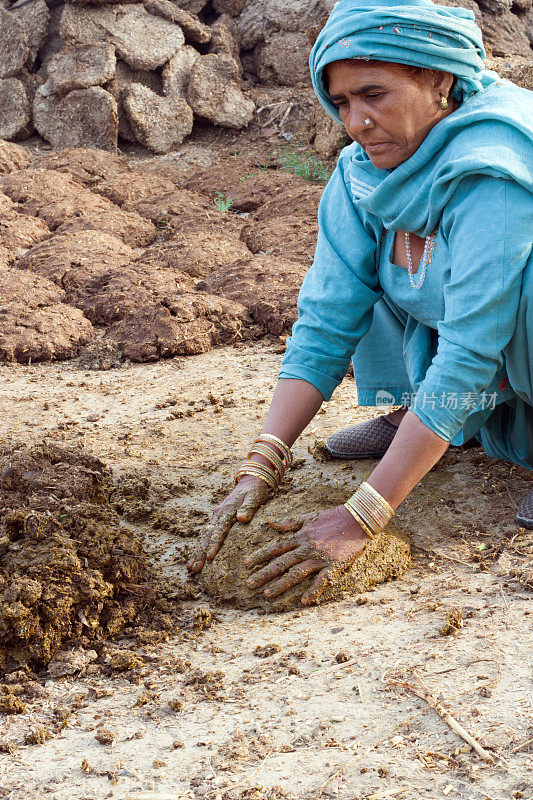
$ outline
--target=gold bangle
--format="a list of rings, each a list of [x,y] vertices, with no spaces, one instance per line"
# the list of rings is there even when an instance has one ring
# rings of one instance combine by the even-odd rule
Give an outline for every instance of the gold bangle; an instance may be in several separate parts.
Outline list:
[[[387,510],[390,515],[390,519],[395,514],[394,510],[386,500],[367,482],[363,481],[360,485],[361,489],[373,496],[378,503]]]
[[[372,487],[365,481],[363,481],[352,496],[345,503],[346,508],[353,511],[353,516],[360,521],[362,520],[374,535],[378,535],[388,523],[394,514],[394,511],[388,502]]]
[[[245,470],[254,469],[258,473],[260,472],[271,477],[275,482],[278,486],[279,480],[277,475],[270,467],[254,462],[248,461],[242,463],[239,468],[237,474],[241,473]]]
[[[255,443],[248,454],[248,460],[255,453],[268,460],[269,462],[279,474],[280,480],[283,478],[285,471],[285,465],[281,458],[269,447],[260,443]]]
[[[350,498],[346,501],[346,505],[353,510],[359,519],[363,520],[367,527],[371,530],[373,535],[376,535],[380,533],[382,529],[380,525],[376,524],[375,520],[367,514],[365,509],[361,507]]]
[[[362,519],[350,505],[347,501],[344,506],[354,518],[367,535],[371,539],[375,538],[375,534],[366,524]]]
[[[284,457],[287,465],[287,467],[291,466],[293,458],[290,448],[279,438],[271,434],[261,434],[255,442],[262,442],[260,441],[268,442],[275,445],[280,451]]]
[[[243,463],[236,473],[236,483],[238,483],[241,477],[246,474],[262,478],[275,492],[279,485],[279,481],[273,470],[263,465],[255,464],[252,462],[246,462],[248,463]]]

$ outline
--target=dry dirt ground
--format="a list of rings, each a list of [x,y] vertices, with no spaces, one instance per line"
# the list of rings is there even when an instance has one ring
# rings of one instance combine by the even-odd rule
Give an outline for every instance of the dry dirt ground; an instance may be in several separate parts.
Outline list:
[[[107,371],[89,369],[79,360],[50,364],[0,365],[0,434],[3,444],[42,442],[83,447],[109,465],[118,477],[136,472],[152,481],[184,485],[184,491],[162,502],[161,515],[172,515],[176,525],[158,528],[133,513],[127,522],[142,535],[161,595],[180,598],[181,625],[135,639],[124,637],[62,653],[38,677],[21,672],[16,678],[24,713],[0,717],[0,798],[12,800],[101,800],[176,800],[182,798],[270,800],[330,797],[348,800],[375,798],[505,800],[532,797],[531,606],[529,590],[532,536],[513,522],[516,505],[526,491],[531,473],[487,458],[479,448],[452,449],[398,510],[398,522],[411,538],[413,565],[402,578],[359,595],[318,607],[273,614],[217,602],[187,577],[184,563],[209,513],[230,483],[236,465],[261,425],[282,358],[283,340],[273,336],[260,342],[236,343],[200,354],[144,364],[123,362]],[[357,408],[354,381],[348,377],[294,447],[298,465],[282,494],[260,515],[326,505],[371,472],[375,462],[322,462],[312,455],[316,441],[342,426],[375,415],[379,410]],[[493,763],[482,759],[434,712],[404,684],[422,685],[491,753]]]

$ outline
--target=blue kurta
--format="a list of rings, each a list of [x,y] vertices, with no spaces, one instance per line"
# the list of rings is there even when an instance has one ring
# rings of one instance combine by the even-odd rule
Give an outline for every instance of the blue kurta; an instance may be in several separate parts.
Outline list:
[[[533,468],[533,203],[530,189],[510,178],[474,171],[457,179],[438,216],[434,252],[421,290],[411,287],[407,270],[391,263],[394,222],[388,231],[383,219],[363,208],[364,184],[354,175],[353,162],[361,158],[361,149],[353,144],[342,152],[336,169],[324,193],[319,210],[319,235],[314,263],[303,282],[298,301],[299,316],[288,343],[280,378],[300,378],[314,385],[327,401],[345,375],[352,355],[360,405],[407,404],[423,423],[445,440],[458,444],[477,433],[488,454]],[[499,91],[502,84],[485,91]]]

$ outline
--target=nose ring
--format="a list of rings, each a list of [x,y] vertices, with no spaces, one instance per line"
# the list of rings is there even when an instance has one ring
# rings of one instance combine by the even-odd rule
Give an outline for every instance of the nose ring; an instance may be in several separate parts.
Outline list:
[[[367,126],[371,124],[371,120],[368,118],[367,117],[364,121],[365,125],[367,125]]]

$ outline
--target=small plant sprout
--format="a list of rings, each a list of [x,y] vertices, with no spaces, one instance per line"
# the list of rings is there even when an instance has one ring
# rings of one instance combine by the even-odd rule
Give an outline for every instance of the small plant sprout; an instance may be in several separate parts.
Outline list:
[[[325,165],[312,153],[308,151],[300,152],[291,145],[285,148],[283,155],[282,169],[297,175],[309,181],[323,183],[327,183],[333,171]]]
[[[213,203],[214,208],[218,211],[222,213],[229,211],[232,207],[236,199],[229,194],[225,196],[222,192],[218,191]]]

